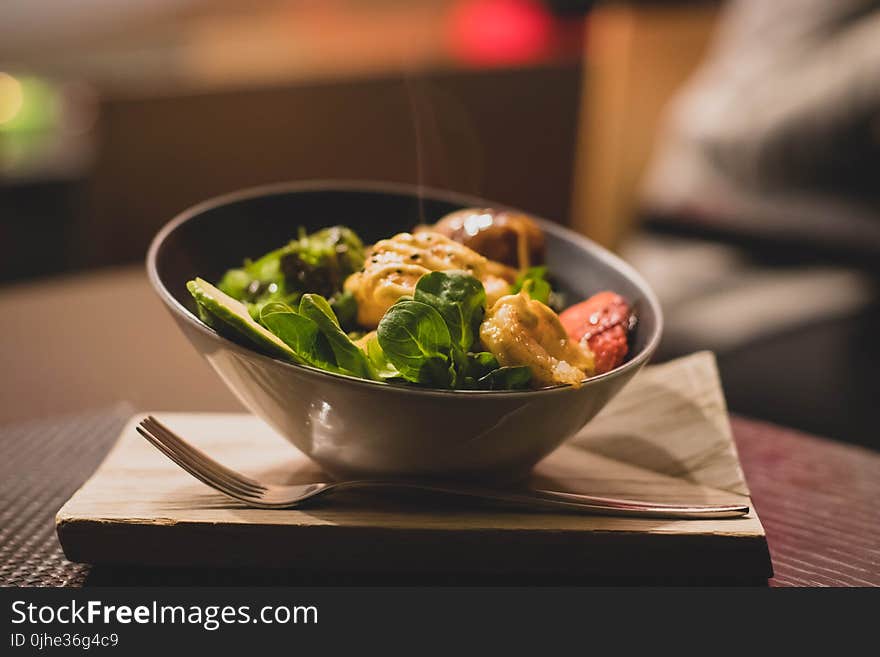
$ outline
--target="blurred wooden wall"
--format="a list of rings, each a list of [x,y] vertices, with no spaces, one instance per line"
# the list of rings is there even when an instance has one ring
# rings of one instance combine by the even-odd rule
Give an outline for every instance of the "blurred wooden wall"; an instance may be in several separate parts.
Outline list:
[[[716,2],[629,3],[621,2],[601,5],[590,14],[584,59],[582,90],[572,193],[571,226],[606,246],[614,248],[632,227],[637,212],[638,188],[642,173],[649,158],[666,104],[700,63],[715,29],[719,8]]]
[[[76,251],[82,267],[139,260],[157,229],[186,207],[210,197],[244,187],[285,180],[339,178],[417,182],[421,173],[424,184],[478,195],[517,206],[558,221],[566,221],[570,211],[570,192],[581,68],[576,64],[517,70],[430,74],[409,79],[383,78],[316,83],[200,95],[107,99],[101,108],[96,165],[89,186],[89,207]]]

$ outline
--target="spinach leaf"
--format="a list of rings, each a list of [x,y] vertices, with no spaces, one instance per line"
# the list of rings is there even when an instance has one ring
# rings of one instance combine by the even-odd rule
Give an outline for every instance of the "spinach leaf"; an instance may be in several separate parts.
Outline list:
[[[527,366],[501,367],[494,355],[488,352],[467,353],[467,367],[464,372],[464,378],[460,381],[459,386],[468,389],[497,390],[506,390],[526,388],[531,378],[531,370]]]
[[[339,325],[345,330],[350,331],[356,327],[357,307],[357,302],[353,294],[349,291],[346,291],[333,295],[329,300],[330,305],[337,318]]]
[[[295,312],[285,304],[278,302],[270,302],[263,307],[260,314],[260,323],[286,344],[303,360],[309,365],[330,371],[338,372],[333,351],[329,342],[314,321]]]
[[[472,276],[456,272],[432,272],[419,279],[412,299],[398,301],[384,316],[378,328],[378,345],[386,358],[403,378],[411,382],[441,387],[495,390],[520,388],[527,385],[531,377],[531,370],[527,367],[500,367],[496,357],[489,352],[469,353],[469,348],[476,342],[479,329],[485,310],[486,296],[481,282]],[[379,354],[372,354],[371,359],[376,369],[382,366]]]
[[[397,369],[390,361],[382,349],[375,334],[366,343],[366,353],[374,374],[376,378],[383,381],[396,380],[405,380]]]
[[[482,283],[474,277],[463,273],[435,271],[422,276],[417,282],[413,296],[414,300],[431,306],[439,312],[447,326],[453,343],[466,353],[476,340],[483,317],[486,304],[486,294]]]
[[[405,300],[396,303],[385,314],[379,324],[377,332],[379,344],[387,358],[407,381],[438,387],[449,387],[454,383],[450,371],[450,351],[452,347],[452,338],[442,315],[430,305],[414,300]]]
[[[527,366],[509,366],[507,367],[501,367],[490,372],[477,381],[478,388],[488,390],[505,390],[522,389],[527,387],[531,379],[532,374],[531,369]]]
[[[529,296],[533,299],[545,304],[549,301],[552,290],[550,284],[547,279],[547,266],[535,266],[524,271],[519,274],[510,289],[510,294],[516,294],[525,288]]]
[[[476,380],[480,379],[490,372],[499,368],[499,364],[495,356],[489,352],[481,352],[477,353],[471,353],[467,354],[467,364],[466,375]]]
[[[351,340],[341,328],[338,320],[327,300],[317,294],[304,294],[300,300],[299,314],[315,323],[323,336],[329,344],[335,359],[336,364],[340,370],[351,375],[371,379],[370,366],[366,356]]]

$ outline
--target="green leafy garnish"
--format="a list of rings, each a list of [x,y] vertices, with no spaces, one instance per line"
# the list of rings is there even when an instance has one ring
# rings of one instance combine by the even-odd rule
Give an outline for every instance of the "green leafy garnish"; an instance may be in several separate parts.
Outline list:
[[[496,390],[518,389],[527,387],[531,379],[531,369],[525,366],[501,367],[494,355],[488,352],[480,352],[467,354],[468,363],[462,387],[469,389]]]
[[[486,302],[486,294],[482,283],[474,277],[463,273],[435,271],[422,276],[416,284],[413,299],[431,306],[440,313],[448,328],[452,340],[463,352],[467,352],[476,340],[485,310]]]
[[[329,341],[317,323],[310,318],[296,312],[285,304],[278,302],[271,302],[264,306],[260,315],[260,322],[288,345],[303,361],[312,366],[331,371],[339,372],[333,350]]]
[[[388,381],[396,380],[403,381],[407,381],[386,356],[380,345],[377,337],[374,336],[366,342],[366,353],[374,374],[379,380]]]
[[[510,366],[506,367],[501,367],[490,372],[478,380],[477,384],[479,389],[492,390],[506,390],[527,388],[532,376],[531,369],[526,366]]]
[[[468,350],[476,343],[480,324],[485,313],[486,295],[481,282],[470,275],[454,272],[432,272],[419,279],[412,299],[403,299],[390,308],[379,324],[378,341],[381,352],[369,355],[379,368],[384,357],[403,378],[413,383],[448,388],[481,389],[514,389],[528,384],[532,373],[528,367],[505,368],[500,366],[495,356],[488,352],[473,353]]]
[[[547,270],[546,266],[536,266],[527,269],[519,274],[510,289],[510,294],[516,294],[525,288],[528,295],[533,299],[545,304],[549,302],[552,291],[551,284],[546,280]]]
[[[491,371],[499,368],[499,364],[495,356],[489,352],[468,353],[468,366],[467,375],[471,376],[475,379],[478,379]]]
[[[341,293],[345,278],[362,267],[364,262],[364,247],[359,237],[349,228],[337,226],[323,229],[308,235],[301,229],[299,237],[281,248],[270,252],[253,261],[247,259],[241,268],[231,269],[226,272],[218,284],[220,290],[239,301],[257,306],[251,309],[251,314],[258,317],[263,305],[270,301],[282,301],[292,306],[297,303],[302,293],[311,292],[330,298]]]
[[[341,327],[349,332],[356,327],[357,307],[357,303],[353,294],[347,290],[331,296],[328,300],[333,311],[336,316]]]
[[[377,330],[378,342],[388,360],[407,381],[437,387],[450,387],[453,381],[449,371],[452,342],[450,332],[441,314],[430,305],[414,300],[404,300],[393,305],[382,318]]]
[[[358,348],[341,328],[338,320],[327,300],[316,294],[307,293],[302,296],[299,307],[299,315],[308,318],[315,323],[331,347],[337,367],[345,373],[364,378],[371,378],[370,367],[365,353]]]

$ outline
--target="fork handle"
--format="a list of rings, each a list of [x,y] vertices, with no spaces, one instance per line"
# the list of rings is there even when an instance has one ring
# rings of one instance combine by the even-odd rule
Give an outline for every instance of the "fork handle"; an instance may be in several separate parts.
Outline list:
[[[540,497],[560,502],[571,502],[583,504],[595,504],[618,510],[640,511],[649,512],[652,517],[701,518],[711,519],[741,517],[749,513],[750,506],[741,504],[722,505],[714,504],[675,504],[648,502],[636,500],[595,496],[543,489],[535,489],[531,491]]]
[[[353,480],[332,485],[337,488],[375,487],[404,488],[464,496],[547,509],[565,509],[604,515],[677,519],[718,519],[742,517],[749,512],[749,505],[686,505],[659,503],[595,496],[541,489],[521,491],[484,488],[463,485],[419,482],[369,480]]]

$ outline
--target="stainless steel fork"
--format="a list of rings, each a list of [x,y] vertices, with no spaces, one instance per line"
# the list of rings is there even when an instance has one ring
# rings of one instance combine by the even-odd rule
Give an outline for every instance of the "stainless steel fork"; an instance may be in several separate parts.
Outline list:
[[[551,490],[515,488],[508,489],[483,487],[447,482],[362,479],[292,485],[279,485],[262,483],[224,466],[193,446],[162,424],[152,415],[139,423],[137,431],[158,449],[185,470],[212,488],[251,507],[277,509],[297,507],[306,501],[334,491],[362,488],[406,489],[448,494],[537,508],[576,511],[592,514],[681,519],[708,519],[741,517],[749,512],[747,505],[680,505],[592,496]]]

